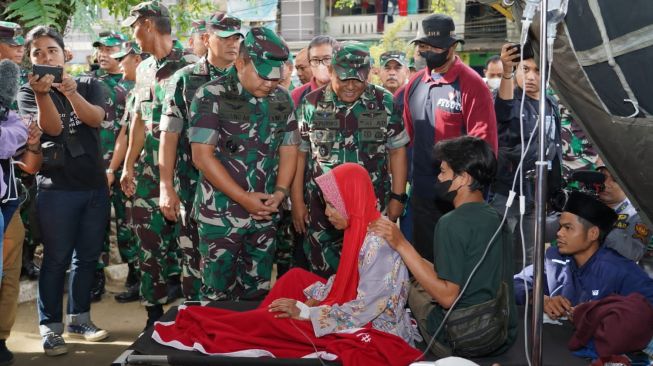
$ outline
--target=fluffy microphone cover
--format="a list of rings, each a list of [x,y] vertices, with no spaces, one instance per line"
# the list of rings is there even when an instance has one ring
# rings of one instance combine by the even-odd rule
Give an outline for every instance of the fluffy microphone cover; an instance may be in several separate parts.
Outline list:
[[[18,93],[20,70],[16,64],[10,60],[0,61],[0,107],[9,108],[13,103]]]

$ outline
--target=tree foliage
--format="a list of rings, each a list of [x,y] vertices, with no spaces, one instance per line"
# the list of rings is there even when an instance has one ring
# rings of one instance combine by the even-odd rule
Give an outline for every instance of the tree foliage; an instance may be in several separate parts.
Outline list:
[[[453,16],[455,12],[455,0],[431,0],[431,6],[430,8],[432,13],[446,14],[450,16]]]
[[[0,9],[6,9],[0,13],[0,18],[21,24],[25,30],[38,25],[45,25],[55,27],[64,34],[73,29],[77,29],[91,33],[96,32],[92,29],[99,25],[103,28],[119,29],[120,21],[128,16],[131,7],[141,2],[141,0],[0,0]],[[212,0],[180,0],[175,4],[169,6],[173,25],[180,33],[184,33],[189,29],[191,21],[197,17],[204,16],[213,10]],[[101,9],[105,9],[117,20],[114,22],[99,22]]]

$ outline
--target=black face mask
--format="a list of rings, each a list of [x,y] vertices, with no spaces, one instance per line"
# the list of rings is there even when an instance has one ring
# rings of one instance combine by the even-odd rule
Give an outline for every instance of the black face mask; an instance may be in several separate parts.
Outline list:
[[[430,71],[434,69],[438,68],[442,66],[447,62],[448,58],[449,49],[447,49],[441,53],[437,53],[433,51],[423,51],[419,52],[420,54],[426,61],[427,66]]]
[[[435,191],[436,199],[439,200],[451,203],[453,202],[457,194],[458,189],[453,191],[449,191],[453,181],[453,178],[448,180],[440,182],[441,181],[437,181],[435,185]]]

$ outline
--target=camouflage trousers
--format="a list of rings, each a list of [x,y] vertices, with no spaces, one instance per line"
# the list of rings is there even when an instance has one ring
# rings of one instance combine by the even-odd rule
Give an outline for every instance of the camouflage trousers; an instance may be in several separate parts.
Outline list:
[[[289,269],[298,265],[295,261],[294,254],[296,249],[302,245],[302,238],[295,232],[292,221],[292,215],[290,210],[284,208],[280,208],[280,220],[278,224],[276,235],[276,243],[275,262],[277,266],[277,278],[286,273]]]
[[[255,300],[262,299],[270,289],[270,285],[274,255],[276,247],[276,225],[272,222],[257,222],[251,219],[249,224],[245,227],[217,226],[198,222],[199,232],[199,250],[201,257],[201,264],[202,286],[201,293],[203,298],[213,300]]]
[[[178,248],[177,241],[179,234],[179,224],[167,221],[159,209],[158,199],[135,197],[129,214],[131,218],[134,231],[138,245],[138,258],[141,276],[140,287],[140,293],[146,305],[166,304],[167,299],[167,280],[169,276],[180,273],[177,252]]]
[[[310,271],[322,277],[327,278],[336,273],[340,258],[343,238],[343,231],[335,229],[328,220],[325,214],[325,206],[319,189],[311,190],[307,191],[308,195],[307,203],[309,214],[309,223],[307,226],[307,233],[304,237],[303,247],[309,266]]]
[[[190,213],[192,204],[182,204],[181,215],[181,230],[179,240],[179,246],[181,253],[181,275],[182,291],[186,300],[200,300],[200,290],[202,285],[200,267],[199,240],[198,227],[197,223]]]
[[[138,255],[137,243],[135,238],[133,230],[130,226],[130,222],[127,218],[126,207],[128,202],[128,198],[124,194],[121,189],[118,181],[116,181],[110,190],[110,201],[113,208],[114,217],[109,219],[115,219],[117,243],[122,261],[126,263],[133,263],[137,261]],[[101,269],[109,265],[110,241],[111,224],[108,225],[102,252],[99,259],[97,269]],[[115,172],[116,177],[120,177],[120,172]]]

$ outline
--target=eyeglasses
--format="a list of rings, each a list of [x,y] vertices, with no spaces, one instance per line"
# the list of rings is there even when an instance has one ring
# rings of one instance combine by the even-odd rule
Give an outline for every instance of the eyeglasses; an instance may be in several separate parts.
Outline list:
[[[325,66],[328,66],[331,62],[332,58],[330,57],[325,57],[327,58],[319,59],[310,59],[309,61],[310,65],[314,67],[318,67],[321,64]]]

